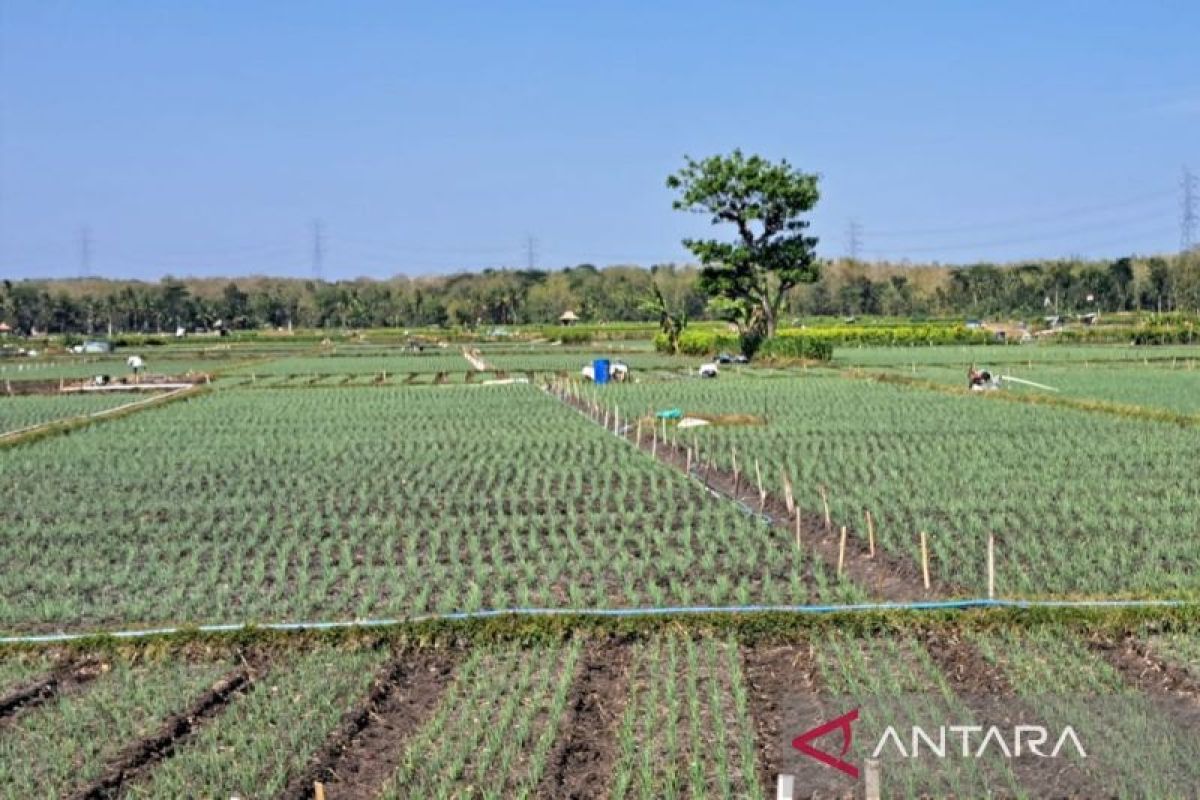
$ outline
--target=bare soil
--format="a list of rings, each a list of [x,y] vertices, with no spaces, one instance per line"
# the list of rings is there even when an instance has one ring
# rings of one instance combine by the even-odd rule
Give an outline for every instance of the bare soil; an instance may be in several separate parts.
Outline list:
[[[1171,721],[1182,731],[1200,731],[1200,681],[1186,669],[1159,657],[1147,643],[1135,636],[1129,635],[1118,641],[1094,636],[1088,643],[1091,650],[1105,659],[1121,676],[1128,685],[1149,697],[1158,712]]]
[[[614,764],[618,756],[617,729],[627,701],[631,650],[626,642],[612,639],[590,644],[585,650],[580,671],[572,685],[560,734],[549,755],[547,770],[535,795],[546,800],[582,800],[607,796]]]
[[[850,779],[806,756],[791,746],[791,741],[806,730],[834,718],[850,709],[834,708],[823,695],[811,643],[804,642],[796,644],[743,648],[743,667],[749,690],[750,711],[755,725],[760,785],[773,794],[780,773],[795,776],[796,797],[825,798],[854,797],[855,785]],[[789,726],[804,720],[803,726],[793,730]]]
[[[122,787],[151,769],[160,761],[171,756],[183,741],[221,712],[235,695],[249,690],[252,686],[252,677],[249,668],[243,667],[228,673],[195,701],[188,709],[169,718],[152,734],[129,745],[106,767],[101,776],[71,795],[72,800],[103,800],[119,796]]]
[[[384,783],[393,775],[403,756],[406,742],[433,714],[444,691],[452,680],[456,657],[444,651],[401,654],[386,666],[365,698],[348,711],[340,725],[319,752],[314,755],[309,768],[292,780],[280,796],[284,798],[314,798],[314,783],[320,782],[324,784],[326,797],[347,800],[376,797]]]
[[[13,719],[26,710],[41,705],[61,695],[77,690],[108,670],[110,666],[98,660],[87,660],[68,663],[56,668],[48,674],[15,689],[0,699],[0,725]]]
[[[1037,710],[1021,699],[1001,668],[987,660],[975,646],[955,632],[943,630],[921,632],[920,637],[925,648],[960,701],[971,710],[974,723],[986,728],[993,725],[1008,729],[1017,724],[1038,724]],[[1011,759],[1009,764],[1018,785],[1028,796],[1042,798],[1101,798],[1111,796],[1096,780],[1096,770],[1086,771],[1077,763],[1064,759],[1047,759],[1025,757]]]

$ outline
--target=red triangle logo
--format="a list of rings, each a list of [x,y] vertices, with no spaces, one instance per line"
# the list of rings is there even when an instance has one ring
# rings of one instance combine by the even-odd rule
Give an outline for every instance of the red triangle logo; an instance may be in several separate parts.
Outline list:
[[[859,777],[859,769],[854,765],[843,760],[852,745],[852,723],[858,719],[859,710],[857,708],[839,717],[818,726],[796,737],[792,742],[792,747],[826,765],[839,770],[855,779]],[[839,729],[842,734],[842,744],[840,753],[836,756],[812,746],[810,742]]]

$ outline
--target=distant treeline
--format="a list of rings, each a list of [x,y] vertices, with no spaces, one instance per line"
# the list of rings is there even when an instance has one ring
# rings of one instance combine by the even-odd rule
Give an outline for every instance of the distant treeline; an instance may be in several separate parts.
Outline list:
[[[651,267],[582,265],[555,271],[500,269],[435,277],[317,282],[313,280],[254,277],[231,279],[165,278],[158,283],[93,279],[4,281],[0,291],[0,319],[20,333],[154,332],[214,327],[218,322],[231,329],[302,327],[351,328],[501,325],[556,322],[565,311],[573,311],[582,322],[653,321],[659,316],[649,304],[651,281],[657,282],[668,305],[693,320],[712,319],[705,295],[698,290],[696,267],[669,265]],[[1102,261],[1067,260],[1013,265],[982,264],[959,267],[862,263],[844,260],[825,264],[819,282],[795,288],[788,297],[786,312],[793,317],[883,315],[901,317],[1017,317],[1121,310],[1200,311],[1200,252],[1187,255]]]

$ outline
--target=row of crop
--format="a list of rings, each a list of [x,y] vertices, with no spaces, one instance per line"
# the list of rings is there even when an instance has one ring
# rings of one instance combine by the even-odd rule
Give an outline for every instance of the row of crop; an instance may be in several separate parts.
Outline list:
[[[17,627],[52,624],[77,628],[132,623],[375,617],[514,606],[595,606],[853,600],[862,591],[831,576],[784,532],[764,525],[630,447],[531,386],[449,387],[442,390],[350,388],[333,391],[229,390],[7,452],[0,471],[11,498],[0,510],[0,624]],[[106,455],[104,471],[76,468],[99,451]],[[65,490],[60,477],[69,470],[73,478]]]
[[[112,394],[105,396],[78,395],[33,395],[6,397],[0,395],[0,434],[46,423],[97,412],[123,405],[138,399],[127,394]]]
[[[920,531],[927,531],[934,574],[974,592],[984,592],[987,537],[997,537],[997,591],[1007,595],[1135,595],[1198,596],[1194,566],[1200,546],[1192,534],[1200,523],[1200,511],[1190,499],[1200,493],[1200,473],[1179,469],[1178,455],[1200,447],[1200,431],[1073,410],[994,402],[978,396],[956,396],[843,378],[814,376],[759,381],[743,380],[609,387],[603,401],[629,409],[681,407],[685,414],[749,414],[766,418],[766,425],[700,427],[680,435],[727,471],[738,453],[744,470],[757,460],[768,488],[782,495],[783,476],[787,475],[804,507],[821,510],[820,487],[825,487],[834,518],[862,532],[865,511],[874,514],[879,542],[889,551],[920,564]]]

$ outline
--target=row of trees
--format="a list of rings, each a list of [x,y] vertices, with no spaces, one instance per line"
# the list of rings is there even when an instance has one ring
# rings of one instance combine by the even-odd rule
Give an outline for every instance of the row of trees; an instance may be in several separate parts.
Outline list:
[[[167,278],[158,283],[92,280],[2,282],[0,286],[0,319],[20,332],[151,332],[213,326],[218,322],[235,329],[269,327],[411,327],[435,325],[553,324],[564,311],[572,310],[585,322],[660,321],[664,307],[677,319],[700,320],[721,317],[722,307],[709,302],[697,268],[666,265],[650,269],[626,266],[600,269],[586,265],[557,271],[497,270],[425,279],[361,280],[325,283],[294,279],[251,278],[219,281]],[[816,315],[962,316],[967,317],[1026,316],[1099,310],[1200,311],[1200,252],[1184,256],[1098,261],[1060,261],[1007,266],[985,264],[956,268],[870,264],[843,261],[824,264],[819,280],[783,291],[780,310],[785,322]],[[661,304],[654,295],[655,285],[663,295]]]
[[[805,215],[819,202],[818,176],[738,151],[686,162],[683,168],[666,178],[677,210],[705,215],[713,225],[731,231],[730,239],[688,239],[683,242],[699,262],[699,267],[580,266],[554,271],[500,269],[413,280],[323,282],[259,278],[224,282],[167,278],[157,284],[106,281],[4,282],[0,300],[0,318],[20,332],[170,331],[176,328],[337,327],[345,328],[552,323],[569,310],[585,321],[658,321],[666,335],[676,338],[689,319],[720,318],[736,323],[747,353],[772,336],[785,315],[1003,316],[1104,310],[1200,310],[1200,253],[1144,260],[1124,258],[1111,262],[1062,261],[1006,266],[984,264],[958,268],[870,265],[854,262],[820,263]]]

